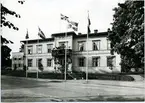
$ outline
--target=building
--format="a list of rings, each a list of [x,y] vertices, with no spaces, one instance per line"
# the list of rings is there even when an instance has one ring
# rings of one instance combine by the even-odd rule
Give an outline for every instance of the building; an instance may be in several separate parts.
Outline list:
[[[86,41],[87,39],[87,34],[80,34],[79,32],[78,36],[75,32],[59,33],[51,34],[51,38],[41,39],[28,40],[20,41],[24,43],[25,47],[24,54],[26,58],[23,63],[27,66],[28,66],[28,72],[31,72],[39,70],[39,72],[55,72],[57,68],[57,67],[62,66],[64,67],[65,61],[64,55],[64,51],[61,53],[51,55],[54,51],[55,50],[60,50],[57,48],[64,46],[68,51],[71,50],[71,54],[70,59],[67,59],[68,66],[66,67],[70,70],[75,71],[80,71],[85,72],[86,70],[86,65],[88,62],[88,72],[91,73],[116,73],[121,72],[121,69],[119,64],[120,62],[120,55],[116,54],[112,55],[110,53],[110,42],[107,38],[108,33],[106,32],[100,32],[94,31],[94,33],[89,34],[88,44],[88,46]],[[40,68],[38,70],[38,67],[42,67]]]
[[[12,55],[12,70],[23,70],[24,62],[24,53],[22,52],[13,52]]]

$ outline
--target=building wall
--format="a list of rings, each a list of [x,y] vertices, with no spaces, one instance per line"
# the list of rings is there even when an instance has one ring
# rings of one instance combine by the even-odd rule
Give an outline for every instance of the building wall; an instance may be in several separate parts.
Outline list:
[[[38,45],[42,45],[43,51],[42,49],[42,54],[47,54],[47,44],[53,44],[53,49],[55,47],[54,42],[41,42],[39,43],[38,41],[37,43],[33,43],[25,44],[25,48],[29,48],[27,47],[29,46],[33,46],[33,55],[37,55],[38,54],[36,50],[36,46]],[[25,49],[25,53],[28,54],[28,51]],[[40,55],[41,55],[41,54],[40,53]]]
[[[72,61],[72,68],[76,70],[77,71],[86,71],[86,67],[79,67],[78,62],[79,62],[78,59],[79,57],[83,57],[87,58],[87,51],[85,50],[83,51],[79,51],[78,48],[78,42],[82,41],[86,41],[86,39],[85,37],[77,38],[73,38],[72,34],[71,36],[67,36],[67,38],[66,38],[63,36],[58,36],[54,38],[54,41],[47,41],[39,43],[40,46],[41,44],[42,46],[42,53],[40,54],[37,53],[36,47],[38,44],[38,43],[33,43],[25,44],[25,49],[26,61],[23,63],[27,65],[27,60],[29,59],[33,59],[32,67],[29,67],[29,72],[37,71],[38,69],[38,67],[36,65],[36,61],[38,58],[42,58],[42,62],[44,69],[43,71],[53,72],[55,71],[54,66],[55,68],[54,59],[51,54],[52,53],[47,53],[47,44],[53,44],[53,48],[57,47],[59,46],[59,42],[63,42],[67,41],[68,43],[68,47],[73,50]],[[86,50],[88,48],[88,65],[89,69],[88,70],[89,72],[98,73],[106,73],[119,72],[121,71],[119,63],[120,63],[120,56],[118,54],[114,54],[115,58],[115,66],[112,71],[108,66],[107,68],[107,57],[112,55],[110,53],[110,50],[107,49],[107,38],[105,37],[93,37],[88,39],[88,45],[89,46],[85,45]],[[92,58],[97,56],[98,57],[100,57],[100,65],[97,67],[93,67],[92,64]],[[100,50],[94,51],[93,50],[93,42],[91,42],[95,40],[100,40]],[[26,49],[27,49],[28,46],[33,46],[33,52],[32,54],[28,54]],[[51,67],[47,67],[47,59],[50,58],[52,59],[52,65]]]
[[[12,55],[12,70],[16,69],[15,68],[15,64],[17,69],[18,70],[23,70],[24,60],[23,55],[24,57],[24,53],[22,52],[13,52]],[[20,67],[19,65],[20,63]]]
[[[109,54],[99,54],[97,55],[91,54],[88,55],[88,68],[89,70],[87,71],[94,73],[116,73],[121,72],[121,69],[119,64],[120,62],[120,56],[118,55],[114,55],[116,60],[115,61],[115,68],[114,66],[113,70],[109,69],[109,67],[107,67],[107,56],[112,56]],[[83,57],[87,58],[87,55],[82,53],[81,55],[79,54],[77,54],[73,55],[73,62],[72,66],[73,64],[73,69],[77,71],[82,71],[86,72],[86,63],[87,61],[85,61],[85,66],[83,67],[79,67],[78,62],[79,64],[79,62],[78,58]],[[96,67],[93,67],[92,64],[92,58],[98,56],[100,57],[100,66]]]
[[[26,55],[26,61],[25,61],[27,65],[28,63],[27,59],[28,61],[28,59],[32,59],[32,67],[28,67],[28,72],[34,72],[38,70],[39,70],[37,66],[37,61],[36,63],[37,59],[41,58],[42,59],[42,63],[44,70],[42,71],[50,71],[50,72],[54,71],[54,66],[53,68],[54,64],[54,61],[52,56],[51,53],[47,53],[47,44],[53,44],[53,49],[55,47],[54,42],[44,42],[42,43],[36,43],[26,44],[25,47],[26,48],[28,48],[28,46],[32,46],[33,48],[33,53],[32,54],[28,54],[28,52],[25,48]],[[37,45],[42,45],[42,53],[38,54],[40,53],[37,53]],[[51,67],[47,67],[47,59],[51,59],[50,58],[52,59],[52,66]]]
[[[88,41],[88,50],[91,51],[92,51],[92,41],[95,40],[100,40],[100,50],[107,50],[107,38],[105,37],[96,37],[98,38],[94,37],[96,38],[89,38]],[[81,41],[86,41],[86,38],[77,38],[73,40],[73,49],[74,51],[78,51],[78,42]],[[86,46],[87,46],[87,45],[86,44]]]
[[[72,49],[73,47],[72,46],[73,40],[72,36],[66,36],[68,37],[61,36],[63,37],[55,37],[55,42],[54,40],[55,45],[54,43],[55,47],[59,47],[59,42],[66,42],[67,40],[68,44],[67,42],[68,46],[67,44],[68,48]]]
[[[83,57],[85,57],[86,59],[88,58],[88,67],[89,67],[88,72],[96,73],[94,72],[100,73],[104,73],[121,72],[121,69],[119,64],[120,62],[120,56],[116,54],[114,54],[115,58],[115,68],[114,66],[113,70],[109,69],[109,67],[107,67],[107,57],[112,55],[110,53],[110,50],[107,49],[107,38],[105,37],[100,37],[96,38],[89,38],[88,42],[88,46],[86,45],[85,45],[86,47],[84,48],[88,48],[88,56],[87,58],[87,52],[86,50],[84,51],[78,51],[78,42],[81,41],[86,41],[86,39],[84,38],[80,39],[80,38],[74,40],[73,49],[74,53],[73,51],[73,69],[75,69],[77,71],[82,71],[86,72],[86,64],[87,60],[85,60],[85,67],[79,67],[78,62],[79,64],[79,62],[78,58]],[[92,64],[92,58],[95,57],[100,57],[100,66],[96,67],[93,67]],[[95,40],[100,40],[100,50],[94,51],[93,48],[93,42],[91,42]]]

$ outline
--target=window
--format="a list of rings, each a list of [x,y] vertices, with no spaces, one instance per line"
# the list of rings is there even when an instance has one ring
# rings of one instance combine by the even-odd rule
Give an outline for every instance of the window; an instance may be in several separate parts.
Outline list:
[[[37,48],[37,53],[42,53],[42,45],[38,45],[36,46]]]
[[[28,59],[28,67],[32,67],[32,59]]]
[[[86,42],[85,41],[81,41],[79,42],[78,43],[78,47],[79,51],[84,51],[85,50],[85,46]]]
[[[85,58],[83,57],[78,59],[79,60],[78,64],[79,62],[79,67],[84,67],[85,65]]]
[[[96,67],[100,66],[100,57],[93,57],[92,60],[93,65],[92,63],[93,68],[94,67]]]
[[[111,67],[115,66],[115,57],[114,56],[110,56],[108,57],[107,58],[107,67]]]
[[[28,46],[28,54],[32,54],[33,50],[33,46]]]
[[[50,67],[52,66],[52,59],[47,59],[47,66]]]
[[[111,45],[109,40],[107,38],[107,48],[108,50],[111,49]]]
[[[93,50],[100,50],[100,40],[96,40],[94,41],[93,42]]]
[[[21,64],[18,64],[18,67],[21,67]]]
[[[68,42],[59,42],[59,46],[66,48],[64,47],[66,47]]]
[[[53,44],[47,44],[47,52],[50,53],[51,53],[53,46]]]
[[[36,59],[36,66],[39,67],[37,66],[42,64],[42,59],[40,58],[38,59]]]

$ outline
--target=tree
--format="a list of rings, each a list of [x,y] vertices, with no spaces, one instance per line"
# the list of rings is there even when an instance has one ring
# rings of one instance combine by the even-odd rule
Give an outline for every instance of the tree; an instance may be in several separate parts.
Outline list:
[[[55,65],[57,65],[59,70],[62,72],[60,73],[64,73],[65,71],[65,63],[61,63],[61,60],[65,60],[65,45],[60,45],[62,46],[57,47],[52,50],[52,56],[54,57]],[[71,60],[72,62],[72,50],[71,49],[67,49],[66,63],[66,68],[68,72],[68,65],[72,63]]]
[[[5,38],[1,36],[1,67],[9,67],[11,66],[11,62],[10,55],[11,50],[6,44],[10,43],[14,43],[12,41],[8,40]],[[3,68],[3,69],[4,69],[5,68]]]
[[[12,11],[10,10],[1,3],[0,6],[1,4],[0,8],[1,6],[1,27],[4,27],[2,26],[12,28],[15,30],[19,30],[20,29],[13,24],[13,23],[8,20],[7,21],[7,17],[6,19],[7,15],[11,15],[17,17],[15,18],[20,18],[20,15],[18,14],[14,11]],[[18,1],[18,3],[22,4],[26,1],[22,0],[24,1]]]
[[[20,15],[18,14],[14,11],[12,11],[10,10],[1,3],[0,2],[1,14],[1,22],[0,26],[2,27],[5,26],[3,27],[8,27],[14,29],[14,30],[18,30],[20,29],[13,24],[13,23],[8,20],[7,19],[7,15],[11,15],[16,17],[19,18],[20,18]],[[10,55],[11,50],[7,45],[8,43],[12,43],[12,44],[14,43],[10,40],[7,40],[7,39],[1,36],[1,67],[10,66],[11,66],[11,62]],[[26,1],[22,0],[24,1],[18,1],[18,3],[22,4]]]
[[[139,68],[145,69],[144,68],[144,47],[144,1],[136,1],[128,0],[124,2],[126,3],[119,3],[118,5],[119,7],[114,8],[115,13],[113,16],[112,30],[108,29],[108,37],[111,42],[111,51],[112,55],[115,51],[116,52],[121,55],[121,63],[122,71],[126,71],[126,72],[130,71],[131,68],[135,68],[137,72]]]

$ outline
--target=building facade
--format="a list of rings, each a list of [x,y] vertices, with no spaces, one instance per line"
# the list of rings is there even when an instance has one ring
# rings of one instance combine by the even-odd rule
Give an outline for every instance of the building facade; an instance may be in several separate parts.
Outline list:
[[[71,54],[72,53],[70,57],[71,59],[67,68],[72,71],[76,71],[81,72],[79,71],[85,72],[87,64],[88,64],[88,72],[91,73],[117,73],[121,72],[121,69],[119,64],[120,62],[120,55],[116,54],[112,55],[110,53],[110,42],[107,38],[108,33],[106,32],[99,32],[101,33],[96,32],[89,34],[88,42],[86,41],[87,39],[87,35],[85,34],[78,34],[77,36],[75,32],[69,32],[65,33],[56,33],[51,35],[51,38],[41,39],[30,40],[20,41],[24,43],[25,47],[24,53],[25,57],[24,61],[24,65],[28,66],[28,72],[31,72],[39,70],[39,72],[55,72],[58,65],[59,64],[60,66],[65,64],[65,59],[63,54],[61,58],[58,57],[59,61],[59,63],[57,63],[57,59],[55,58],[56,54],[52,55],[53,50],[58,48],[59,47],[63,46],[68,50],[72,50]],[[40,62],[42,68],[38,69]],[[61,55],[61,53],[60,53],[56,55]],[[68,58],[67,61],[68,63]]]
[[[24,62],[24,52],[13,52],[12,55],[12,70],[23,70]]]

